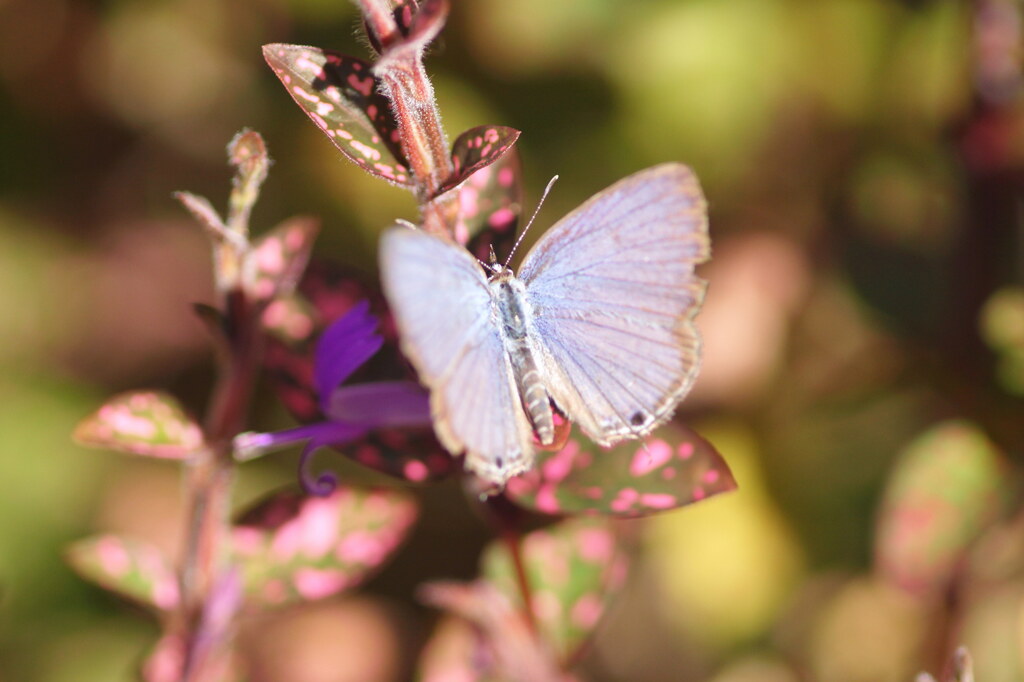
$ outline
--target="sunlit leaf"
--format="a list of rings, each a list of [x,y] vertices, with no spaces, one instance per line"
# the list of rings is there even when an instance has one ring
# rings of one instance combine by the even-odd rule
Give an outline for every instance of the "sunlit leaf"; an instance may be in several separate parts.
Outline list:
[[[521,133],[517,130],[503,126],[480,126],[466,131],[459,136],[452,145],[452,157],[453,173],[437,191],[441,194],[457,186],[478,171],[494,163],[512,148]]]
[[[243,265],[243,284],[248,293],[256,300],[269,300],[278,296],[292,294],[308,263],[313,243],[319,228],[318,220],[307,217],[295,217],[286,221],[255,241]]]
[[[233,531],[234,558],[242,566],[245,589],[253,603],[270,606],[328,597],[358,584],[390,557],[405,537],[416,516],[416,508],[410,497],[398,491],[386,489],[363,489],[341,486],[327,497],[309,497],[291,492],[277,493],[245,515]]]
[[[455,230],[456,239],[480,260],[486,262],[492,245],[500,263],[505,261],[514,243],[522,202],[521,167],[517,150],[513,147],[491,164],[473,173],[459,188],[459,212]]]
[[[388,100],[378,92],[378,83],[368,62],[328,50],[312,47],[282,44],[270,44],[263,47],[264,57],[294,100],[345,156],[368,172],[397,184],[408,185],[411,181]]]
[[[171,459],[185,459],[203,446],[203,437],[199,426],[187,416],[177,400],[168,394],[152,391],[139,391],[120,394],[112,398],[91,416],[79,423],[74,432],[74,439],[82,445],[111,449],[134,454]]]
[[[173,609],[179,604],[178,584],[173,571],[159,549],[144,542],[111,535],[103,535],[78,541],[69,547],[67,554],[68,563],[83,577],[111,591],[141,604],[165,611]]]
[[[547,514],[564,514],[590,511],[625,517],[639,516],[684,506],[733,489],[736,485],[728,466],[711,444],[690,429],[670,424],[642,442],[628,441],[609,449],[603,449],[579,437],[572,439],[558,452],[538,452],[536,465],[531,471],[510,480],[506,489],[510,498],[523,505]]]
[[[929,592],[942,589],[963,554],[984,527],[996,518],[1005,494],[1006,467],[1003,457],[996,447],[978,427],[968,422],[953,421],[940,424],[923,433],[904,449],[888,483],[878,521],[875,549],[876,565],[883,575],[897,585],[915,592]]]
[[[606,519],[579,517],[525,535],[520,542],[526,578],[531,590],[531,608],[540,629],[542,638],[556,653],[561,661],[569,660],[592,632],[625,578],[629,563]],[[486,549],[481,560],[481,574],[517,606],[522,604],[515,568],[507,545],[496,541]]]

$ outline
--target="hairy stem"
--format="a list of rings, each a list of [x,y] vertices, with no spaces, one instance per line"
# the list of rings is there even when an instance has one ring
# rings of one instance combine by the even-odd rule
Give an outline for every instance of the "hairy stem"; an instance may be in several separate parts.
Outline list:
[[[422,49],[412,49],[407,46],[399,46],[392,50],[387,49],[401,39],[387,0],[360,0],[360,5],[367,22],[380,41],[384,55],[375,66],[375,72],[380,79],[382,92],[389,99],[399,132],[402,148],[416,182],[416,196],[421,209],[424,230],[435,233],[453,233],[457,207],[452,196],[437,197],[438,191],[453,172],[447,140],[436,103],[433,88],[422,62]]]

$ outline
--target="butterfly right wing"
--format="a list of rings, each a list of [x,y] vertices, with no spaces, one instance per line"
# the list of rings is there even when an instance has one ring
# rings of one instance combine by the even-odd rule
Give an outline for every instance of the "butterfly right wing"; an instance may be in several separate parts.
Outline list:
[[[491,482],[501,485],[509,478],[528,469],[533,462],[532,429],[524,413],[497,323],[497,315],[486,279],[477,262],[463,248],[422,231],[399,226],[386,230],[381,239],[380,258],[382,284],[400,333],[402,349],[418,371],[421,381],[430,389],[432,418],[439,441],[452,453],[465,452],[467,467]]]

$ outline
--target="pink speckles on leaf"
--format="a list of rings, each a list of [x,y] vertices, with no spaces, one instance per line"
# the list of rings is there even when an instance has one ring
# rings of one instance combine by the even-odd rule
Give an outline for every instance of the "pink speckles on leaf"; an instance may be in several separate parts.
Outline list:
[[[403,468],[405,477],[414,482],[422,482],[429,476],[429,469],[423,462],[416,460],[412,460],[407,462]]]
[[[631,511],[635,503],[639,500],[640,496],[638,492],[632,488],[625,488],[618,491],[615,498],[611,501],[610,506],[611,510],[616,512],[623,513]]]
[[[664,440],[652,438],[644,446],[637,449],[630,466],[630,474],[637,477],[645,475],[664,465],[672,456],[672,448]]]
[[[235,561],[242,567],[246,591],[255,604],[274,605],[330,596],[357,584],[389,557],[404,539],[417,512],[408,496],[390,489],[368,490],[341,486],[327,497],[305,497],[291,492],[276,494],[247,514],[235,529]],[[280,589],[267,591],[269,584],[280,585]]]
[[[676,497],[672,495],[661,493],[648,493],[640,495],[640,504],[651,509],[671,509],[679,505]]]
[[[532,532],[521,538],[521,551],[528,582],[533,586],[533,610],[542,638],[556,653],[562,662],[572,659],[599,621],[607,603],[622,584],[615,572],[623,570],[625,558],[607,521],[590,517],[577,517],[543,530]],[[516,585],[515,571],[504,543],[494,543],[486,549],[482,559],[482,575],[517,605],[522,601]]]
[[[348,578],[345,574],[337,571],[307,568],[297,570],[294,576],[295,589],[306,600],[320,599],[338,593],[346,587]]]
[[[104,535],[75,542],[67,551],[68,562],[83,577],[109,590],[144,605],[160,610],[171,610],[177,607],[179,598],[177,581],[171,568],[158,549],[143,542],[111,535]]]
[[[77,442],[86,446],[106,448],[141,455],[170,459],[186,459],[203,447],[203,438],[198,425],[189,418],[175,398],[164,393],[147,391],[124,393],[112,398],[91,416],[82,421],[75,429],[74,437]]]
[[[679,507],[734,488],[735,483],[725,462],[709,443],[691,430],[670,424],[660,430],[643,445],[628,441],[609,449],[602,449],[585,440],[571,441],[558,453],[538,452],[536,468],[508,482],[507,495],[521,505],[547,513],[568,513],[595,512],[627,517],[638,516]],[[554,510],[550,502],[556,498],[559,506]]]
[[[387,98],[382,95],[368,63],[353,57],[313,47],[280,44],[264,45],[264,57],[295,101],[343,154],[366,171],[400,185],[410,185],[410,180],[405,159],[395,133],[397,129]]]
[[[589,593],[583,595],[572,608],[570,614],[570,618],[573,625],[582,630],[588,630],[593,628],[597,623],[603,613],[605,605],[601,597],[593,593]]]

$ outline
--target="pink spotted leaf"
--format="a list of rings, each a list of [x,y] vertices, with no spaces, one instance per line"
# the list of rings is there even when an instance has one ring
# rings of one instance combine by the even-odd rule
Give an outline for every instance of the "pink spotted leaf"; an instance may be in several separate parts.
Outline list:
[[[399,140],[396,124],[387,99],[378,92],[378,83],[368,62],[332,51],[313,47],[282,44],[270,44],[263,47],[264,57],[294,100],[345,156],[369,173],[401,185],[412,185]]]
[[[522,132],[506,126],[480,126],[466,131],[459,136],[452,145],[452,157],[453,173],[438,190],[438,195],[448,191],[464,182],[476,172],[494,163],[513,147]]]
[[[957,565],[976,537],[997,517],[1009,492],[1005,484],[1007,465],[1003,455],[977,425],[963,421],[952,421],[940,424],[924,432],[903,450],[887,485],[878,519],[875,543],[875,564],[882,575],[897,586],[915,593],[935,593],[944,589]]]
[[[327,497],[311,497],[292,492],[278,492],[244,515],[233,531],[233,552],[235,561],[242,567],[245,590],[253,605],[273,606],[318,599],[337,594],[360,583],[389,558],[405,538],[417,514],[415,504],[408,495],[392,489],[368,489],[340,486]]]
[[[455,229],[456,239],[478,258],[486,262],[492,245],[500,262],[504,262],[514,242],[522,201],[521,167],[517,150],[513,147],[491,164],[476,171],[458,188],[459,213]]]
[[[179,600],[178,583],[171,567],[159,549],[144,542],[108,534],[77,541],[68,548],[66,556],[70,565],[84,578],[133,601],[156,610],[167,612],[177,607]]]
[[[532,470],[509,481],[506,492],[510,498],[525,507],[548,514],[598,513],[622,517],[635,517],[681,507],[736,488],[736,483],[725,461],[710,443],[688,428],[672,424],[662,428],[642,442],[627,441],[609,449],[602,448],[581,437],[572,438],[559,452],[538,452],[536,465]]]
[[[294,217],[284,222],[254,242],[244,261],[242,275],[243,287],[254,300],[268,301],[279,296],[292,294],[308,263],[314,240],[319,229],[318,220],[308,217]]]
[[[203,436],[199,427],[184,411],[177,399],[165,393],[154,391],[139,391],[120,394],[108,400],[101,408],[78,424],[72,437],[80,444],[92,447],[105,448],[140,455],[169,459],[186,459],[204,446]]]
[[[531,608],[541,633],[541,639],[549,645],[564,664],[572,659],[593,631],[613,598],[625,581],[628,568],[628,560],[607,520],[594,517],[578,517],[526,535],[520,540],[524,568],[531,591]],[[496,541],[486,549],[481,560],[481,575],[519,608],[522,603],[514,566],[507,545]]]

